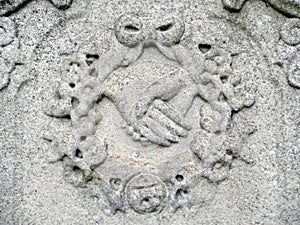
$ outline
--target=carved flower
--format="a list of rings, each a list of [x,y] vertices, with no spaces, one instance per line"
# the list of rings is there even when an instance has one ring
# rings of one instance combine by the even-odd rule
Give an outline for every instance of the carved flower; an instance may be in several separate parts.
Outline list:
[[[209,133],[203,130],[201,130],[196,133],[192,142],[191,143],[191,149],[195,154],[202,162],[202,176],[208,179],[213,182],[219,182],[225,179],[229,170],[232,161],[233,155],[233,150],[225,150],[222,148],[224,141],[225,143],[226,136],[223,134],[216,135],[218,134]]]
[[[203,105],[200,110],[200,124],[203,129],[207,131],[216,133],[220,132],[225,131],[228,124],[229,118],[230,120],[231,109],[226,103],[222,102],[218,102],[210,105],[208,104]]]
[[[68,158],[67,157],[64,161],[65,164],[64,169],[64,176],[68,183],[78,187],[80,186],[84,186],[85,181],[89,179],[89,174],[85,175],[83,170],[82,170]]]
[[[83,137],[81,143],[78,144],[78,148],[75,150],[74,155],[72,158],[75,163],[79,167],[83,170],[88,170],[86,171],[94,170],[101,164],[104,162],[107,156],[107,146],[105,142],[100,142],[97,138],[93,136],[90,136],[85,139]]]
[[[234,111],[238,111],[244,107],[249,107],[253,105],[255,101],[255,97],[249,93],[245,92],[245,87],[241,83],[241,79],[236,76],[234,76],[234,72],[231,66],[232,64],[232,54],[225,53],[224,51],[216,46],[212,46],[209,51],[207,51],[204,55],[206,59],[205,64],[206,73],[210,74],[211,80],[209,83],[213,84],[213,83],[217,84],[215,89],[219,90],[219,93],[215,92],[218,99],[221,93],[225,96],[226,101]],[[213,96],[212,93],[209,93],[210,96]],[[214,78],[215,82],[212,82]],[[205,92],[209,92],[206,89]]]
[[[71,155],[64,155],[63,160],[65,164],[64,175],[67,181],[75,186],[84,186],[86,182],[92,178],[93,172],[98,166],[104,162],[107,156],[107,147],[104,142],[100,142],[96,137],[91,136],[83,139],[81,144],[80,142]]]

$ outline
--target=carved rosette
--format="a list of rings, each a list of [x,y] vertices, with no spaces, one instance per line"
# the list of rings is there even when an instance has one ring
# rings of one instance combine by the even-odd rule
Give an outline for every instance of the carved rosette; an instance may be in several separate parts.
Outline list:
[[[254,97],[245,92],[241,79],[237,79],[231,67],[232,56],[217,46],[199,45],[200,51],[195,51],[182,45],[180,41],[185,29],[181,15],[172,13],[156,18],[144,17],[128,14],[119,17],[114,24],[115,35],[120,44],[117,49],[113,49],[103,55],[81,51],[67,58],[61,64],[61,78],[54,98],[45,113],[53,117],[70,119],[72,136],[75,144],[64,150],[60,142],[54,141],[54,145],[59,153],[59,160],[64,163],[65,176],[74,186],[87,187],[92,183],[100,188],[96,194],[104,211],[113,215],[117,211],[143,213],[158,213],[168,207],[174,211],[182,207],[192,207],[194,203],[192,189],[202,179],[206,179],[213,183],[219,183],[227,177],[232,161],[239,157],[239,151],[243,142],[238,137],[246,137],[253,129],[248,132],[237,130],[231,121],[232,112],[236,113],[245,107],[251,107],[254,103]],[[123,122],[116,125],[116,130],[109,131],[105,124],[110,116],[105,108],[112,104]],[[197,119],[188,116],[192,109],[198,114]],[[116,141],[111,138],[115,135],[121,135]],[[195,105],[195,98],[201,103]]]

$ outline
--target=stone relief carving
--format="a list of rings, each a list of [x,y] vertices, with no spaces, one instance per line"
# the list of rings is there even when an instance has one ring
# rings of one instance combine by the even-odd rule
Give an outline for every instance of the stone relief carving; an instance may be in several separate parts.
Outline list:
[[[298,88],[300,88],[300,66],[299,61],[300,63],[299,55],[300,33],[300,19],[294,18],[290,18],[292,19],[287,19],[287,20],[282,26],[280,32],[281,37],[286,44],[288,45],[295,46],[296,48],[294,52],[291,56],[288,61],[287,76],[288,74],[288,81],[291,86]]]
[[[18,56],[18,49],[19,43],[16,37],[16,27],[14,21],[7,17],[0,17],[0,91],[5,88],[9,84],[10,80],[10,75],[13,70],[14,70],[15,66],[16,59]]]
[[[287,21],[282,25],[280,33],[281,37],[284,41],[285,43],[289,45],[294,46],[298,45],[300,42],[300,19],[294,18],[292,19],[287,19]]]
[[[272,6],[273,8],[286,15],[300,18],[300,5],[299,1],[295,0],[265,0],[265,2],[266,2]],[[222,0],[225,8],[235,11],[239,11],[247,1],[248,0]]]
[[[300,41],[300,32],[299,34],[300,26],[300,21],[298,18],[300,18],[300,5],[299,1],[287,0],[269,0],[265,1],[280,12],[288,16],[295,17],[297,18],[290,18],[281,26],[280,35],[283,41],[288,45],[295,46],[299,45]],[[296,49],[294,53],[289,60],[289,64],[287,69],[288,79],[289,84],[294,87],[298,88],[300,87],[299,80],[299,66],[297,63],[297,56],[300,52]],[[229,10],[238,11],[243,7],[247,0],[223,0],[224,7]]]
[[[20,8],[24,5],[30,1],[24,0],[2,0],[0,3],[0,70],[1,68],[0,75],[0,91],[7,87],[10,81],[10,74],[14,71],[15,67],[18,63],[20,56],[19,41],[17,37],[17,28],[15,22],[11,18],[7,17],[9,14],[14,12]],[[63,9],[68,8],[71,4],[73,0],[50,0],[50,2],[58,8]]]
[[[93,192],[105,212],[114,214],[118,211],[128,212],[132,210],[137,213],[158,213],[165,208],[171,208],[173,212],[182,207],[192,207],[194,203],[191,191],[192,187],[199,184],[202,178],[216,184],[222,181],[226,178],[232,162],[239,157],[239,150],[245,140],[256,129],[250,123],[247,131],[241,130],[232,121],[232,115],[245,107],[251,107],[256,99],[246,92],[240,78],[233,76],[234,72],[231,68],[232,56],[219,47],[200,43],[198,51],[182,45],[180,41],[185,31],[184,22],[180,14],[170,13],[156,17],[148,16],[140,17],[133,14],[122,15],[116,21],[114,27],[115,36],[120,44],[117,49],[113,49],[102,55],[92,52],[80,52],[64,58],[61,69],[61,80],[58,85],[53,101],[49,103],[46,114],[53,117],[71,120],[70,133],[64,136],[73,140],[74,146],[66,146],[58,140],[50,140],[59,154],[58,161],[64,162],[65,178],[75,186],[86,187],[93,182]],[[126,133],[125,137],[111,142],[108,128],[102,125],[109,116],[104,108],[111,103],[122,119],[123,124],[117,124],[114,132]],[[187,119],[193,107],[198,114],[192,118]],[[129,156],[131,144],[136,150]]]
[[[9,14],[17,10],[29,2],[31,1],[29,0],[1,0],[0,3],[0,16]],[[65,9],[69,7],[72,3],[72,0],[49,0],[54,6],[60,9]]]
[[[288,71],[288,80],[290,85],[297,88],[300,88],[300,49],[298,48],[293,54],[289,60]]]

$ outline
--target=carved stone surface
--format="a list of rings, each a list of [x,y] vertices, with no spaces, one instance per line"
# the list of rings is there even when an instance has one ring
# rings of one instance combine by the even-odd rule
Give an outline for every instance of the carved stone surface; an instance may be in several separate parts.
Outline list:
[[[185,1],[99,1],[97,0],[51,1],[0,1],[0,145],[1,149],[0,224],[210,224],[298,224],[300,220],[298,207],[299,201],[300,76],[299,69],[299,1],[229,1],[225,0]]]
[[[6,15],[14,12],[26,5],[27,3],[31,1],[32,0],[1,0],[0,3],[0,15]],[[73,0],[49,0],[54,6],[60,9],[64,9],[68,8],[71,4]]]
[[[16,26],[14,22],[9,18],[4,17],[0,17],[0,30],[1,34],[0,39],[0,47],[1,51],[0,60],[0,66],[1,70],[0,75],[0,90],[4,89],[9,83],[10,79],[10,73],[14,70],[15,64],[14,60],[17,60],[13,57],[17,55],[18,47],[18,42],[16,39]]]
[[[277,10],[284,14],[291,16],[298,17],[300,17],[300,2],[297,0],[265,0],[265,2],[269,4]],[[236,11],[240,10],[247,1],[248,0],[222,0],[224,4],[224,5],[227,9]]]

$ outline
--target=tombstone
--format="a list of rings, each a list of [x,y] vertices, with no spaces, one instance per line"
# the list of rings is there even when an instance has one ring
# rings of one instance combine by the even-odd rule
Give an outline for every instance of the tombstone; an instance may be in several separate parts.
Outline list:
[[[0,5],[0,172],[0,225],[63,224],[83,224],[108,225],[121,224],[202,225],[244,224],[293,225],[300,224],[299,200],[300,165],[300,2],[296,0],[229,0],[181,1],[165,0],[161,1],[55,0],[34,1],[26,0],[1,0]]]

